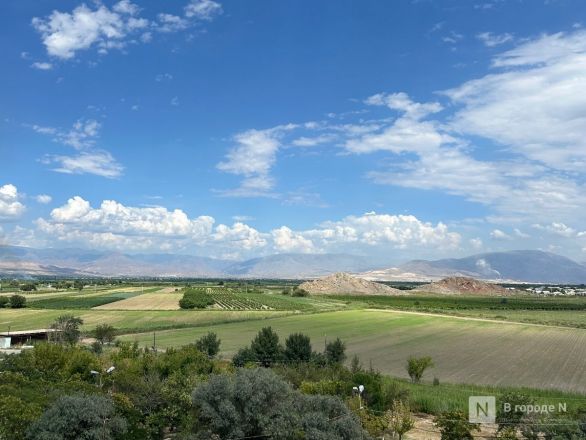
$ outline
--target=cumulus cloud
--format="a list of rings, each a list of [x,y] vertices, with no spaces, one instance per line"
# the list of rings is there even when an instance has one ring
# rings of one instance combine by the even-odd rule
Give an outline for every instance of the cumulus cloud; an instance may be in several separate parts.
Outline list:
[[[186,29],[198,22],[209,21],[222,11],[221,5],[211,0],[193,0],[186,5],[181,16],[165,13],[159,13],[155,21],[140,17],[141,9],[135,4],[128,0],[123,0],[116,3],[110,8],[103,4],[99,3],[93,8],[83,4],[79,5],[70,12],[53,11],[49,16],[43,18],[37,17],[33,18],[32,25],[40,35],[49,55],[64,60],[73,59],[78,52],[95,47],[100,54],[105,54],[114,49],[123,49],[131,43],[151,41],[152,35],[151,29],[162,32],[174,32]]]
[[[274,229],[271,233],[274,243],[275,249],[280,252],[292,252],[309,253],[316,252],[312,241],[301,234],[295,232],[285,225],[277,229]]]
[[[37,232],[42,239],[79,245],[118,249],[128,246],[132,249],[149,250],[184,250],[214,256],[253,256],[277,253],[313,253],[336,252],[357,253],[370,251],[381,252],[388,250],[389,246],[397,250],[415,247],[433,252],[457,248],[461,240],[460,234],[449,230],[443,223],[433,224],[422,221],[413,216],[368,213],[358,216],[350,216],[334,221],[326,221],[311,229],[297,230],[285,225],[261,232],[240,220],[231,225],[217,224],[213,217],[205,215],[190,217],[181,209],[170,210],[162,206],[142,207],[128,206],[113,200],[104,200],[97,208],[80,196],[74,196],[64,204],[52,210],[49,217],[36,219]]]
[[[359,216],[349,216],[339,221],[331,221],[322,223],[319,228],[303,232],[303,235],[326,247],[343,243],[352,243],[370,246],[391,245],[397,248],[405,248],[409,246],[418,246],[434,248],[451,249],[458,247],[462,237],[457,233],[449,231],[447,226],[441,222],[436,225],[420,221],[417,217],[410,215],[400,215],[378,214],[372,211]]]
[[[25,212],[25,206],[19,201],[20,197],[17,187],[12,184],[6,184],[0,187],[0,220],[13,220],[18,218]]]

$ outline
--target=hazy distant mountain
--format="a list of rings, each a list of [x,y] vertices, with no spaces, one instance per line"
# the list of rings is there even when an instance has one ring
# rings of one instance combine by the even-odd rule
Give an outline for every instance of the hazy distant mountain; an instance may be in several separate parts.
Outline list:
[[[575,284],[586,283],[586,266],[562,256],[542,251],[510,251],[480,254],[458,259],[444,259],[432,261],[422,260],[414,260],[397,267],[384,270],[378,270],[365,274],[368,278],[382,280],[411,279],[415,280],[430,279],[438,279],[450,276],[465,276],[490,280],[507,280],[540,283],[570,283]]]
[[[0,246],[0,274],[15,276],[19,275],[90,276],[211,277],[274,278],[315,278],[339,272],[361,273],[364,278],[375,280],[411,280],[416,281],[435,280],[450,276],[464,276],[489,280],[505,280],[540,283],[586,283],[586,266],[556,254],[538,251],[516,251],[480,254],[458,259],[426,260],[415,260],[393,268],[373,270],[377,267],[368,258],[344,254],[279,254],[237,262],[233,261],[186,255],[168,254],[126,254],[118,252],[98,251],[79,249],[39,249],[10,246]]]
[[[364,257],[344,254],[278,254],[254,259],[233,264],[225,269],[227,273],[236,276],[263,278],[312,278],[339,272],[361,272],[376,267]]]
[[[117,252],[93,251],[78,249],[39,249],[9,246],[0,246],[0,274],[12,275],[99,276],[141,276],[164,277],[235,277],[258,278],[305,278],[321,276],[340,271],[359,272],[375,267],[362,257],[339,254],[280,254],[238,262],[197,256],[170,254],[125,254]]]

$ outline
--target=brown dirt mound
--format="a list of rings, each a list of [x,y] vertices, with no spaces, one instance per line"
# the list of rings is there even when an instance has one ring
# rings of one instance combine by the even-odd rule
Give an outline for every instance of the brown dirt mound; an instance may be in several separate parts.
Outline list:
[[[420,286],[410,292],[419,292],[434,293],[448,295],[457,295],[500,296],[511,295],[510,291],[498,285],[477,280],[473,278],[463,277],[448,277],[436,282]]]
[[[315,280],[302,283],[299,288],[305,290],[311,294],[338,294],[361,295],[408,295],[408,292],[393,288],[380,283],[373,282],[344,273],[337,273]]]

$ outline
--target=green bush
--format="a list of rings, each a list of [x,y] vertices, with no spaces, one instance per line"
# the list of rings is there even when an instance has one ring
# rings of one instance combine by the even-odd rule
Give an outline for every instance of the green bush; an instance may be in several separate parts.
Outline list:
[[[9,302],[10,302],[9,298],[4,296],[0,296],[0,308],[4,308],[9,306]]]
[[[18,308],[24,308],[26,305],[26,299],[24,296],[18,295],[14,295],[10,297],[10,307],[15,309]]]
[[[212,296],[200,290],[194,289],[187,289],[184,293],[183,298],[179,302],[179,306],[183,309],[203,309],[214,304],[215,302]]]

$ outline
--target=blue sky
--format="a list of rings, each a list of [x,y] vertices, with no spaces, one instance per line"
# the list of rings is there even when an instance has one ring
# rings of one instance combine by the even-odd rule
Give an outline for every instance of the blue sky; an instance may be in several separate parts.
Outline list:
[[[544,249],[586,261],[586,178],[586,31],[583,27],[586,5],[580,1],[295,1],[122,1],[115,2],[45,1],[8,1],[0,6],[2,66],[0,73],[0,240],[5,243],[38,247],[87,247],[139,252],[176,252],[236,259],[282,252],[342,252],[369,255],[385,262],[452,256],[505,249]]]

